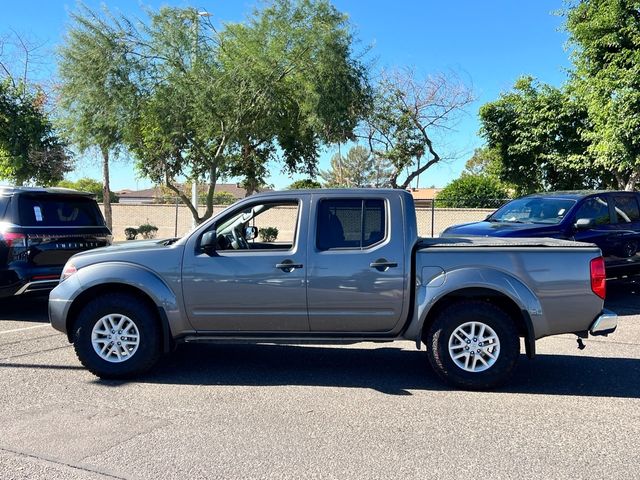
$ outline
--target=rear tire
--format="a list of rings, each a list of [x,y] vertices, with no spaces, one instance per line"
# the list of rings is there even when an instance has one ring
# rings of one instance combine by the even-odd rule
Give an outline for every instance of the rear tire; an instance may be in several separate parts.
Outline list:
[[[492,304],[480,301],[465,301],[450,305],[439,313],[427,332],[424,339],[426,344],[429,361],[435,372],[446,382],[459,388],[474,390],[484,390],[493,388],[503,383],[511,376],[520,354],[520,346],[519,335],[513,319],[503,310]]]
[[[89,302],[81,311],[74,325],[73,334],[73,342],[76,353],[81,363],[93,374],[104,379],[122,379],[135,377],[149,370],[157,361],[161,354],[161,333],[157,319],[144,302],[132,295],[120,293],[112,293],[102,295]]]

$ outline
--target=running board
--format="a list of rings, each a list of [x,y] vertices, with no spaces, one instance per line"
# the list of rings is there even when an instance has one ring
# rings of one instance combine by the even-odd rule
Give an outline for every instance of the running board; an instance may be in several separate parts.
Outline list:
[[[369,342],[384,343],[398,340],[398,338],[364,337],[344,338],[346,337],[312,337],[272,336],[263,337],[253,336],[220,336],[198,335],[196,336],[186,336],[179,340],[185,343],[207,343],[230,344],[254,344],[259,343],[282,344],[289,344],[334,345],[338,344],[342,345],[346,345],[364,342]]]

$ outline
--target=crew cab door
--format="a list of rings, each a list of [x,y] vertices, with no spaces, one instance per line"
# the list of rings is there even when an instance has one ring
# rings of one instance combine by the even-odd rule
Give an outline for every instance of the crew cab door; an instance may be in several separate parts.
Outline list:
[[[572,220],[573,225],[579,220],[586,219],[591,221],[591,225],[585,228],[581,228],[575,227],[573,240],[577,241],[596,244],[602,251],[606,258],[614,254],[615,249],[613,239],[615,235],[614,228],[611,221],[611,216],[610,197],[605,194],[585,198],[576,211]]]
[[[369,196],[347,196],[343,198],[315,196],[308,245],[307,291],[310,327],[313,332],[387,332],[393,330],[402,316],[405,291],[405,268],[404,231],[400,196],[387,198],[373,194]]]
[[[248,331],[263,332],[309,331],[305,285],[306,275],[305,254],[303,246],[307,233],[307,223],[300,220],[305,217],[306,205],[302,198],[288,196],[286,200],[259,200],[236,207],[231,207],[229,213],[216,220],[208,229],[216,232],[217,243],[214,250],[206,252],[199,248],[200,243],[196,242],[191,250],[186,249],[183,264],[183,297],[191,324],[197,331],[226,332]],[[248,238],[247,227],[262,230],[263,235],[255,239]],[[264,236],[265,229],[270,227],[271,236]]]

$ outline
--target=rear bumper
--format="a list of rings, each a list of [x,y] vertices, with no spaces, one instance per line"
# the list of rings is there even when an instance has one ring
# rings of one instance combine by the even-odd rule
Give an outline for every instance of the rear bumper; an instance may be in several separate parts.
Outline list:
[[[589,334],[596,336],[607,335],[614,332],[617,327],[617,314],[609,310],[603,309],[602,313],[597,317],[591,325],[589,329]]]
[[[54,266],[36,267],[25,265],[13,265],[6,269],[0,272],[0,298],[21,295],[27,293],[32,293],[36,292],[43,293],[47,293],[58,285],[60,276],[62,270],[62,266]]]

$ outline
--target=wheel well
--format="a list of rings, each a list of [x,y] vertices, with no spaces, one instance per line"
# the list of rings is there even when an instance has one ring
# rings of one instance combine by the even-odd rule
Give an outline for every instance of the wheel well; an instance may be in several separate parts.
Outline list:
[[[166,334],[158,307],[152,299],[143,291],[135,287],[129,285],[114,283],[108,283],[92,287],[81,293],[73,302],[67,315],[66,325],[66,329],[69,342],[73,342],[73,326],[79,314],[82,310],[94,297],[108,293],[123,293],[131,295],[144,302],[160,326],[161,337],[162,344],[165,344],[167,339],[164,338]]]
[[[428,331],[431,325],[440,312],[452,304],[472,299],[478,301],[483,301],[497,306],[510,316],[513,320],[521,337],[527,338],[529,334],[528,329],[524,315],[520,307],[509,297],[495,290],[484,288],[466,288],[448,294],[436,302],[436,303],[429,311],[422,327],[421,339],[424,343],[424,337]]]

